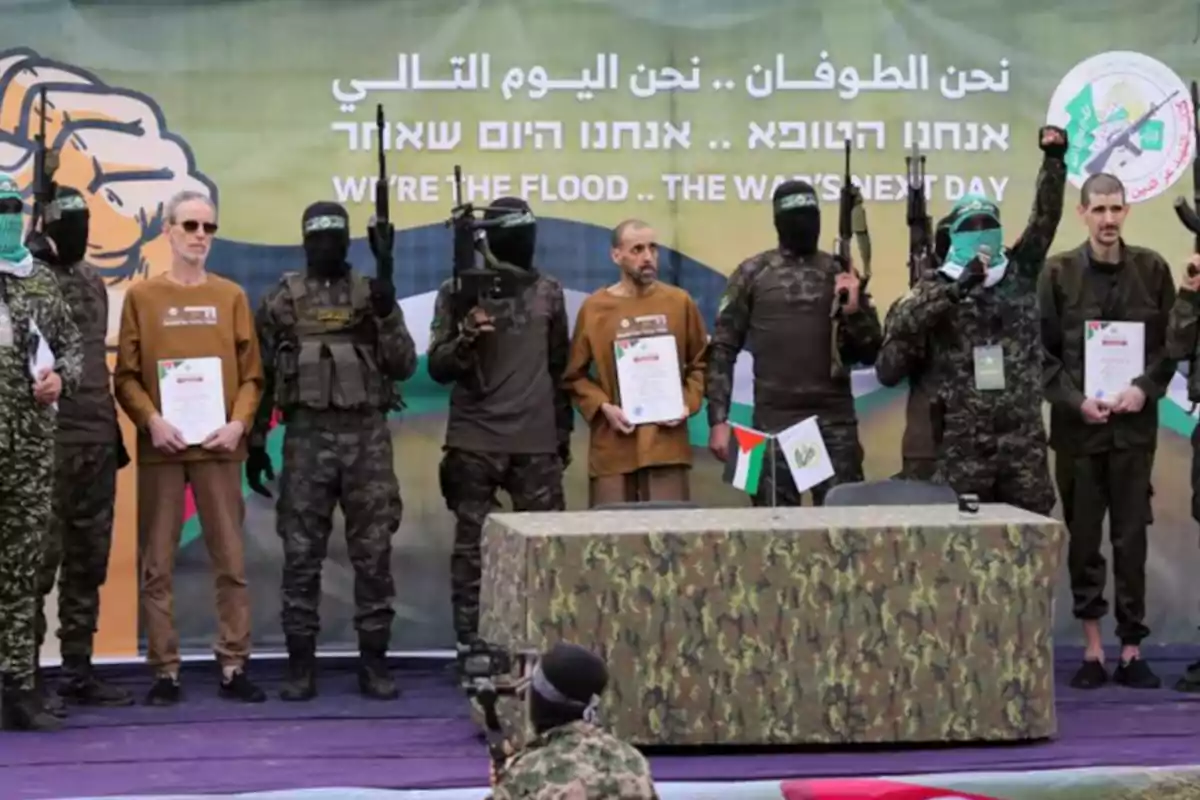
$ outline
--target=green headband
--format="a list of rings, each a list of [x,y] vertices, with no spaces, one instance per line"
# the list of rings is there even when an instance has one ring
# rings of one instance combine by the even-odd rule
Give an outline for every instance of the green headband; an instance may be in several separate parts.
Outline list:
[[[303,233],[306,235],[313,232],[329,230],[344,230],[348,228],[347,220],[341,216],[333,215],[324,215],[311,218],[307,220],[303,223]]]
[[[809,208],[818,208],[819,204],[815,194],[810,192],[805,191],[780,197],[774,203],[774,208],[777,213],[791,210]]]

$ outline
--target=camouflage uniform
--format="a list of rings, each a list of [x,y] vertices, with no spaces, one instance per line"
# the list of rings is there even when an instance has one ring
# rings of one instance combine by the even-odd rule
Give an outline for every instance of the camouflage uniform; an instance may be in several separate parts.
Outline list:
[[[106,286],[97,271],[82,261],[71,266],[51,267],[81,335],[83,351],[82,379],[76,391],[59,402],[52,515],[39,576],[39,591],[43,599],[59,584],[58,601],[59,625],[63,671],[68,680],[59,688],[61,694],[84,704],[125,705],[132,703],[131,694],[98,681],[92,671],[93,640],[98,626],[100,589],[106,580],[111,547],[118,468],[127,463],[111,390],[106,351],[109,306]],[[42,603],[37,604],[36,639],[40,648],[48,628]]]
[[[910,363],[906,403],[905,426],[901,446],[902,470],[895,478],[908,480],[931,481],[936,472],[937,447],[933,437],[928,371],[923,359]],[[917,282],[935,279],[938,266],[946,256],[949,249],[949,226],[954,215],[949,215],[938,221],[930,248],[917,257],[914,274],[910,273],[910,290]],[[885,321],[886,329],[897,304],[893,304]]]
[[[999,283],[989,289],[977,289],[956,302],[958,285],[943,275],[919,283],[893,307],[875,369],[882,384],[895,386],[923,362],[927,366],[934,437],[938,445],[936,482],[949,484],[959,493],[975,493],[985,502],[1003,502],[1048,515],[1056,503],[1048,469],[1042,413],[1042,350],[1036,284],[1062,214],[1066,169],[1061,159],[1047,155],[1037,176],[1032,216],[1025,231],[1008,253],[1008,268]],[[1001,346],[1004,390],[976,389],[975,361],[977,348]]]
[[[35,259],[27,277],[16,277],[7,261],[0,268],[0,346],[0,554],[0,669],[3,673],[5,721],[25,726],[11,716],[31,711],[30,704],[41,705],[35,698],[36,608],[40,598],[37,588],[37,576],[42,554],[42,540],[51,515],[56,411],[33,400],[29,365],[31,348],[37,347],[31,336],[31,323],[35,323],[56,356],[55,370],[62,380],[64,397],[77,387],[83,367],[80,334],[50,268]]]
[[[495,800],[552,800],[565,797],[581,800],[657,800],[658,796],[653,783],[648,762],[638,750],[599,728],[581,720],[551,729],[540,735],[510,760],[496,783],[491,796]]]
[[[451,591],[455,630],[459,643],[468,644],[478,633],[482,526],[488,514],[499,508],[497,490],[507,491],[515,511],[564,511],[563,476],[573,424],[573,411],[561,381],[569,353],[569,326],[562,285],[552,277],[540,275],[517,296],[509,299],[486,299],[479,306],[493,319],[494,332],[478,334],[469,329],[470,317],[459,320],[453,309],[452,282],[443,283],[436,297],[428,357],[429,374],[440,384],[453,384],[444,457],[438,474],[445,502],[456,518],[454,547],[451,560]]]
[[[920,355],[921,361],[914,361],[911,372],[907,375],[908,387],[906,402],[905,425],[901,447],[902,465],[901,472],[895,477],[908,480],[931,481],[936,471],[936,461],[937,449],[934,441],[930,413],[931,404],[928,372],[923,363],[924,356]],[[897,302],[892,305],[885,319],[884,328],[890,328],[892,318],[902,303]],[[918,280],[933,280],[933,273],[928,273]]]
[[[782,249],[772,249],[745,260],[731,275],[720,304],[709,349],[706,389],[709,426],[727,422],[730,413],[734,367],[739,352],[744,348],[754,356],[754,399],[753,428],[775,434],[815,414],[836,474],[812,490],[814,502],[819,505],[834,484],[863,481],[863,455],[848,371],[833,378],[830,311],[839,267],[830,255],[820,252],[804,259]],[[883,338],[878,313],[866,292],[861,293],[859,309],[837,327],[839,353],[844,365],[873,364]],[[802,504],[783,453],[772,447],[774,464],[766,466],[753,504],[771,506],[773,492],[776,505],[796,506]]]
[[[1153,463],[1159,428],[1158,401],[1165,395],[1176,368],[1166,344],[1168,317],[1176,300],[1171,267],[1154,251],[1121,243],[1120,264],[1096,264],[1087,244],[1051,258],[1041,276],[1039,290],[1046,369],[1045,398],[1051,403],[1050,446],[1056,453],[1055,473],[1070,537],[1068,560],[1076,619],[1099,620],[1107,613],[1105,560],[1101,552],[1104,518],[1108,513],[1113,556],[1117,634],[1124,645],[1137,645],[1150,633],[1145,624],[1145,571]],[[1089,424],[1082,416],[1084,377],[1085,325],[1090,320],[1134,321],[1144,323],[1146,371],[1132,382],[1145,393],[1146,403],[1139,413],[1113,414],[1105,424]]]
[[[392,436],[386,416],[400,401],[395,383],[409,379],[416,370],[415,347],[398,304],[382,318],[372,306],[370,280],[352,271],[327,281],[289,272],[262,302],[257,321],[267,385],[250,444],[261,449],[273,408],[282,409],[286,426],[276,525],[284,550],[282,625],[291,655],[305,667],[312,667],[319,628],[320,577],[337,504],[342,506],[349,557],[355,572],[356,627],[366,670],[381,677],[393,620],[394,583],[391,571],[392,539],[401,522],[402,502],[393,462]],[[372,692],[367,694],[394,696],[394,688]]]

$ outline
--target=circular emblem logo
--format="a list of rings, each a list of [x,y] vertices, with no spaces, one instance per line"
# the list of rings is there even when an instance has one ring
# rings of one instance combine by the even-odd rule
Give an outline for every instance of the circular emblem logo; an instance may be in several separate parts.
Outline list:
[[[1069,148],[1066,160],[1069,181],[1078,188],[1092,174],[1105,173],[1113,174],[1125,184],[1128,203],[1144,202],[1166,191],[1187,171],[1195,154],[1195,118],[1188,87],[1169,67],[1146,55],[1128,51],[1113,51],[1094,56],[1076,65],[1060,83],[1051,100],[1046,123],[1060,127],[1068,132]]]

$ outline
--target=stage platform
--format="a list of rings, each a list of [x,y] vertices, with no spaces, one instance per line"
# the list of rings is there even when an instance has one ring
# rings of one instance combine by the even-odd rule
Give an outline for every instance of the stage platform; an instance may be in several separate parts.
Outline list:
[[[86,798],[270,797],[315,800],[462,800],[485,797],[488,768],[485,749],[444,664],[410,660],[396,666],[404,697],[393,703],[367,701],[357,695],[350,662],[324,663],[320,697],[309,704],[287,704],[274,697],[282,675],[281,660],[254,663],[253,673],[273,694],[267,703],[250,707],[217,698],[214,666],[191,664],[184,670],[185,702],[175,708],[75,709],[65,731],[53,734],[0,733],[0,798],[7,800]],[[1181,776],[1193,773],[1200,788],[1200,696],[1180,695],[1169,688],[1196,652],[1147,652],[1166,685],[1159,691],[1137,691],[1114,687],[1088,693],[1066,686],[1078,652],[1060,654],[1058,670],[1059,738],[1046,743],[926,748],[733,752],[651,754],[653,772],[663,798],[937,798],[1106,798],[1113,787],[1146,777],[1146,768],[1170,768]],[[142,667],[105,667],[105,674],[142,696],[150,683]]]

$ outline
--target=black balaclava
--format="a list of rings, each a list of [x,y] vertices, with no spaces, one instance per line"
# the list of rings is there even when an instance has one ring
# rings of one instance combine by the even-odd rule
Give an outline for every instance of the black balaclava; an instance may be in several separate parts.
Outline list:
[[[497,260],[525,269],[532,269],[536,238],[536,223],[529,205],[524,200],[514,197],[504,197],[493,201],[484,216],[486,220],[494,220],[503,217],[504,221],[493,227],[486,228],[486,236],[489,248]]]
[[[773,194],[774,223],[777,231],[780,247],[796,255],[809,256],[817,251],[821,227],[819,201],[813,188],[808,182],[792,180],[782,183]]]
[[[536,731],[541,733],[547,730],[581,720],[595,722],[599,696],[607,686],[608,672],[604,661],[580,645],[560,643],[541,656],[530,683],[530,717]]]
[[[58,255],[52,256],[53,263],[64,266],[74,265],[83,260],[86,253],[89,234],[89,213],[85,199],[79,191],[71,187],[59,186],[54,201],[47,206],[44,232],[54,243]]]
[[[334,278],[344,275],[348,271],[347,257],[349,246],[349,221],[348,214],[344,207],[336,202],[315,202],[305,210],[302,220],[303,243],[308,267],[315,276]]]

